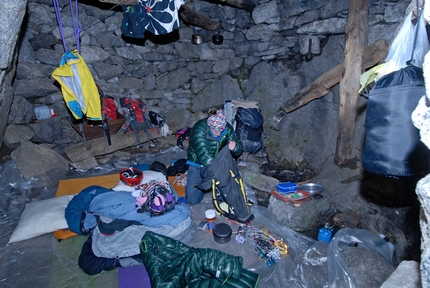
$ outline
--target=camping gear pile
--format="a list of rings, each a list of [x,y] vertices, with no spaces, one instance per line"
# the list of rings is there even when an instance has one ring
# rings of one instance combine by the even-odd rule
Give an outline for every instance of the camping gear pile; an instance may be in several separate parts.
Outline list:
[[[79,260],[79,266],[88,274],[92,275],[119,267],[133,266],[141,264],[139,253],[138,244],[146,231],[151,231],[168,236],[183,242],[187,243],[193,238],[195,231],[190,215],[190,210],[186,205],[177,202],[178,196],[170,185],[165,174],[156,171],[140,169],[140,165],[122,169],[120,173],[120,180],[117,186],[111,189],[98,186],[89,186],[77,194],[68,204],[65,211],[65,216],[70,230],[75,233],[89,236],[83,247]]]
[[[142,240],[141,234],[146,225],[134,225],[124,229],[128,233],[116,232],[110,236],[102,234],[98,225],[89,235],[64,238],[60,241],[55,241],[52,233],[45,229],[43,233],[28,235],[26,239],[6,245],[1,251],[2,262],[1,267],[5,273],[4,284],[14,283],[21,287],[30,280],[35,284],[45,287],[87,286],[92,284],[102,287],[124,287],[122,271],[136,271],[133,277],[140,278],[143,269],[131,269],[135,267],[142,267],[135,258],[141,257],[116,258],[117,255],[141,253],[138,247]],[[360,229],[338,230],[330,243],[315,240],[278,224],[266,207],[254,205],[251,209],[256,218],[252,221],[252,227],[266,227],[276,239],[282,239],[288,246],[289,253],[277,260],[275,265],[268,267],[265,262],[267,258],[259,258],[250,243],[239,244],[235,239],[237,224],[227,222],[233,231],[233,241],[222,244],[216,242],[212,233],[197,231],[187,245],[195,248],[214,249],[243,258],[242,267],[260,275],[260,282],[275,287],[281,283],[291,287],[321,287],[321,283],[335,284],[341,287],[357,287],[355,279],[342,260],[339,250],[345,248],[344,242],[353,244],[358,243],[389,257],[388,243],[376,234]],[[61,201],[91,185],[109,185],[110,188],[118,186],[120,190],[134,188],[123,184],[120,180],[118,173],[112,174],[112,165],[102,165],[99,170],[87,173],[85,178],[78,174],[70,175],[73,179],[62,180],[58,188],[66,195],[43,200],[33,201],[29,204],[42,204],[54,200],[56,204],[39,206],[39,214],[30,213],[28,220],[34,223],[43,222],[30,227],[39,227],[56,222],[61,217],[47,212],[54,209],[64,211],[64,206],[60,206]],[[25,193],[43,186],[45,179],[33,179],[29,182],[18,176],[20,172],[10,163],[5,163],[0,181],[2,189],[2,199],[13,197],[25,205]],[[20,215],[23,207],[18,205],[5,212],[0,227],[5,232],[0,239],[7,241],[11,231],[16,226],[15,215]],[[181,157],[186,155],[177,155],[177,147],[150,156],[146,153],[134,155],[133,159],[140,163],[147,163],[155,159],[167,163],[172,161],[171,157]],[[191,208],[191,227],[196,227],[204,218],[205,210],[213,208],[211,195],[207,194],[202,203]],[[186,230],[178,235],[179,230],[187,226],[187,221],[182,222],[181,226],[168,232],[155,233],[173,238],[191,234]],[[99,267],[138,265],[131,267],[124,267],[92,276],[82,272],[96,273],[93,269],[103,270]],[[170,267],[173,274],[176,270],[176,264],[184,262],[172,262],[170,257],[164,260],[163,272]],[[142,168],[134,165],[147,176],[161,175],[147,168]],[[109,262],[96,262],[101,259],[91,254],[108,256]],[[164,247],[155,245],[146,247],[154,251],[163,251]],[[254,201],[253,189],[247,189],[248,197]],[[114,163],[116,167],[122,166],[123,158]],[[48,186],[44,193],[56,193],[48,189],[57,189]],[[164,217],[178,210],[178,204],[175,209],[165,214]],[[224,217],[218,216],[217,223],[222,223]],[[80,253],[82,265],[85,271],[78,265]],[[67,227],[67,223],[50,231]],[[120,242],[121,254],[115,249]],[[90,235],[92,242],[84,244]],[[23,192],[21,198],[17,197],[17,192]],[[147,269],[148,274],[152,274],[154,270]],[[26,271],[26,277],[22,277],[22,271]],[[84,246],[92,249],[84,251]],[[152,219],[164,216],[153,216]],[[132,246],[124,245],[133,242]],[[337,275],[347,275],[341,278]],[[308,265],[311,261],[315,265]]]

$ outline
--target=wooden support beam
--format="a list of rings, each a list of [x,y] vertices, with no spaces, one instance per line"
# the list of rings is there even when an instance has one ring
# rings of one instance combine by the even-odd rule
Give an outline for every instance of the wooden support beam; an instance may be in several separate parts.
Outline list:
[[[246,0],[220,0],[218,1],[223,2],[235,7],[251,12],[252,12],[256,5],[250,1]]]
[[[339,115],[337,144],[334,159],[335,165],[346,165],[351,158],[355,131],[358,106],[358,100],[359,96],[358,91],[360,87],[361,65],[364,51],[367,41],[368,5],[368,0],[350,0],[348,16],[346,27],[346,41],[344,63],[344,71],[342,79],[340,83],[340,108]]]
[[[329,93],[331,88],[340,82],[344,69],[344,63],[341,63],[323,74],[314,81],[296,93],[292,98],[281,105],[280,109],[272,122],[271,127],[276,130],[280,130],[283,124],[286,114],[291,112],[305,105],[314,100],[322,97]],[[386,58],[388,51],[388,43],[384,40],[379,40],[366,48],[364,52],[361,67],[363,70],[371,67],[382,61]]]
[[[125,133],[125,135],[122,133],[118,133],[111,136],[112,145],[108,145],[107,141],[105,137],[98,138],[86,141],[86,146],[83,142],[69,146],[65,148],[65,153],[69,159],[73,162],[78,162],[94,156],[98,156],[108,154],[116,151],[122,149],[133,146],[138,144],[135,134],[133,131]],[[140,131],[139,135],[142,146],[147,145],[145,142],[148,142],[148,137],[144,131]],[[162,135],[157,133],[152,129],[149,130],[152,139],[160,138]]]
[[[222,26],[221,27],[221,22],[212,20],[197,13],[191,8],[187,5],[182,5],[180,10],[179,13],[180,16],[184,21],[194,25],[197,26],[201,27],[207,30],[214,31],[220,30]]]

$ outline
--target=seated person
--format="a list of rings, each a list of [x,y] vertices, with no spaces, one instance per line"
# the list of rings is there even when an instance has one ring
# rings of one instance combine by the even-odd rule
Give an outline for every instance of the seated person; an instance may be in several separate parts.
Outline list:
[[[201,173],[201,168],[210,165],[213,160],[221,149],[227,145],[233,156],[234,157],[238,157],[242,152],[242,145],[232,126],[226,121],[226,117],[223,110],[218,110],[209,117],[198,121],[193,127],[190,135],[188,151],[188,159],[187,163],[189,166],[187,174],[186,198],[186,202],[192,206],[201,202],[205,193],[194,185],[199,184],[202,180]]]

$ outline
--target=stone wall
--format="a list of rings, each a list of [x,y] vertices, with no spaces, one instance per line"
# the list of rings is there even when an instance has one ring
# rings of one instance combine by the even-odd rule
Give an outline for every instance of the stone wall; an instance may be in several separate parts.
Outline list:
[[[0,115],[8,115],[13,98],[13,94],[14,92],[12,86],[16,69],[16,59],[18,43],[17,42],[22,21],[25,14],[26,0],[21,0],[17,1],[13,0],[5,0],[0,3],[0,8],[2,12],[0,16],[0,48],[2,52],[0,56]],[[2,121],[0,121],[0,143],[3,143],[4,132],[8,123],[6,120],[8,117],[2,117]]]
[[[343,60],[344,34],[348,5],[345,0],[303,1],[284,1],[259,1],[252,13],[226,5],[197,1],[190,3],[196,12],[213,20],[221,20],[223,29],[219,32],[224,38],[222,45],[215,45],[210,41],[215,33],[180,22],[180,28],[166,35],[158,36],[148,34],[146,39],[123,38],[120,28],[123,16],[121,7],[92,1],[79,1],[79,20],[81,25],[80,42],[81,55],[88,65],[97,83],[107,95],[117,98],[124,96],[138,96],[146,100],[151,109],[164,115],[172,131],[191,125],[205,113],[205,109],[223,104],[226,99],[245,98],[258,101],[265,119],[266,147],[272,161],[306,162],[317,168],[334,153],[337,134],[338,104],[338,90],[336,86],[326,97],[314,101],[287,116],[287,121],[280,131],[271,130],[270,124],[281,104],[292,97],[296,92]],[[15,95],[8,123],[12,125],[27,125],[35,135],[30,139],[37,143],[46,143],[61,153],[65,146],[76,141],[82,141],[66,119],[70,114],[64,104],[61,92],[51,77],[52,71],[58,66],[64,50],[51,0],[30,0],[28,4],[26,17],[22,29],[16,78],[14,83]],[[379,39],[392,40],[399,24],[404,18],[409,1],[370,1],[369,30],[369,45]],[[66,48],[71,51],[76,48],[68,0],[60,0],[60,5]],[[42,128],[40,123],[31,123],[33,105],[46,104],[57,112],[56,121],[49,121],[48,128]],[[354,156],[361,152],[363,137],[362,112],[358,120],[357,135]],[[192,35],[204,36],[204,44],[196,45],[191,42]],[[362,108],[367,101],[362,98]]]
[[[202,15],[222,22],[223,45],[215,45],[210,41],[214,33],[182,22],[179,29],[167,35],[155,37],[150,35],[145,39],[125,39],[121,34],[122,11],[120,7],[84,0],[79,3],[81,53],[88,65],[97,83],[107,95],[117,98],[124,96],[138,96],[146,100],[151,108],[165,117],[172,130],[192,125],[210,107],[220,105],[228,98],[245,98],[258,101],[265,118],[266,146],[272,161],[308,162],[317,169],[334,154],[337,134],[338,104],[339,93],[337,87],[325,97],[314,101],[287,116],[287,121],[280,131],[270,130],[270,122],[281,104],[292,97],[295,93],[334,66],[342,62],[344,43],[344,28],[347,16],[347,0],[303,1],[260,1],[252,13],[224,5],[193,0],[193,8]],[[64,50],[51,0],[28,1],[26,18],[24,14],[26,1],[6,0],[0,3],[3,12],[0,18],[2,54],[0,58],[0,113],[10,116],[0,119],[0,143],[7,125],[11,132],[5,144],[14,150],[23,139],[52,148],[62,154],[66,145],[83,141],[66,118],[70,115],[64,103],[61,92],[50,75],[58,65]],[[381,38],[391,42],[399,25],[404,18],[410,1],[375,1],[370,1],[369,30],[369,45]],[[72,51],[75,47],[68,0],[59,0],[67,48]],[[364,138],[364,115],[366,100],[361,98],[354,151],[359,160]],[[57,117],[42,121],[34,121],[33,106],[45,104],[56,111]],[[418,193],[423,204],[427,200],[428,177],[422,181]],[[204,35],[204,44],[196,45],[191,43],[191,35]],[[428,230],[426,209],[421,223],[423,232]],[[423,255],[422,271],[428,266],[428,248]],[[18,33],[23,17],[23,22],[19,42]],[[428,240],[424,239],[424,248],[428,247]],[[429,278],[426,272],[423,280]]]

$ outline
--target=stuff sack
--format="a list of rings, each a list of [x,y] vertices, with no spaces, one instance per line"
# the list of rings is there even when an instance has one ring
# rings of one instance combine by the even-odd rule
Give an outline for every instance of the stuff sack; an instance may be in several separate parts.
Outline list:
[[[154,111],[149,111],[148,115],[149,117],[150,122],[155,126],[159,127],[163,127],[165,124],[165,119],[159,114]]]
[[[386,176],[410,176],[423,174],[429,172],[429,161],[430,151],[420,140],[419,131],[413,124],[411,118],[411,114],[416,107],[420,98],[426,94],[422,69],[409,64],[409,66],[388,74],[380,78],[369,93],[369,100],[367,106],[365,123],[366,131],[366,136],[362,160],[364,169],[371,173]]]
[[[238,107],[235,118],[236,120],[236,129],[235,131],[242,143],[244,152],[248,152],[254,154],[261,150],[263,147],[264,138],[263,125],[263,117],[258,108],[248,108]]]
[[[102,112],[104,116],[104,119],[111,120],[117,120],[118,118],[118,113],[116,104],[113,97],[107,96],[103,97],[101,97],[102,105]]]
[[[252,220],[254,217],[250,212],[250,208],[252,204],[247,198],[244,184],[235,161],[230,151],[226,145],[216,156],[210,165],[203,168],[201,172],[202,182],[196,185],[199,189],[206,190],[211,190],[213,202],[214,206],[218,213],[228,218],[242,223],[246,223]]]
[[[187,159],[183,158],[181,159],[177,159],[172,162],[167,169],[167,175],[170,176],[175,176],[178,174],[183,174],[187,172],[188,170],[188,168]]]
[[[126,5],[122,6],[123,10],[123,18],[121,26],[121,31],[124,35],[128,37],[139,38],[145,38],[144,34],[146,30],[141,20],[145,12],[143,5],[135,4],[137,5],[127,6]]]
[[[177,131],[176,133],[177,141],[176,146],[180,147],[184,147],[183,144],[183,142],[189,138],[191,134],[192,128],[190,127],[186,128],[183,128]]]
[[[151,180],[150,182],[143,184],[139,187],[140,191],[140,207],[137,211],[138,213],[147,212],[152,216],[157,216],[162,215],[174,209],[177,202],[175,197],[168,183],[161,181]]]

